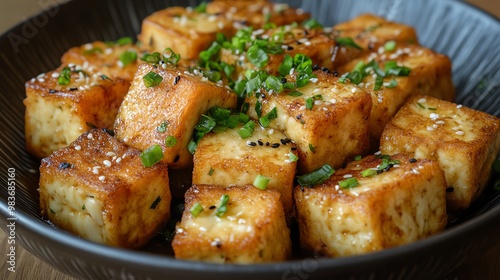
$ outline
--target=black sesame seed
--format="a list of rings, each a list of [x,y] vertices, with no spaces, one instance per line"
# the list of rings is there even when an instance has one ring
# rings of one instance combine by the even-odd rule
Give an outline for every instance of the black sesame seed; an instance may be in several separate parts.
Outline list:
[[[296,41],[297,46],[298,45],[299,45],[303,44],[299,41]]]
[[[277,148],[281,145],[278,143],[274,143],[270,146],[273,148]]]
[[[312,70],[315,70],[313,71],[318,70],[321,68],[316,64],[314,65],[313,66]]]
[[[295,49],[291,46],[289,46],[288,45],[287,50],[290,50],[288,51]]]
[[[174,80],[174,85],[176,85],[179,81],[181,78],[181,76],[176,76]]]
[[[268,142],[266,142],[265,145],[268,146],[271,144]]]
[[[451,187],[446,188],[446,192],[448,192],[449,193],[454,191],[454,187],[453,187],[449,186]]]
[[[265,144],[260,140],[257,141],[260,146],[263,146]]]
[[[180,156],[178,154],[174,159],[173,163],[174,162],[175,163],[179,161],[180,160]]]
[[[260,97],[262,98],[266,98],[266,95],[263,93],[261,93]]]
[[[49,92],[51,94],[58,92],[58,91],[54,89],[50,89]]]
[[[213,205],[208,208],[211,210],[217,208],[215,207],[217,206]]]
[[[304,30],[304,36],[307,36],[309,33],[307,30]]]
[[[292,147],[291,149],[292,151],[296,151],[298,149],[296,147]]]
[[[334,71],[333,74],[334,76],[338,76],[338,72],[336,71]]]
[[[216,243],[216,246],[219,250],[222,246],[222,245],[218,240]]]
[[[302,118],[302,114],[300,114],[296,116],[296,119],[300,120]]]
[[[330,70],[328,68],[324,67],[322,67],[321,70],[322,71],[326,73],[330,73]]]
[[[286,145],[287,143],[286,139],[280,139],[281,144]]]
[[[284,84],[288,81],[287,80],[284,76],[282,79],[281,77],[281,83]]]
[[[418,159],[413,158],[409,159],[410,164],[411,163],[414,163],[418,161],[416,160]]]
[[[251,141],[247,141],[247,145],[251,146],[255,146],[258,144],[256,143]]]
[[[79,89],[77,88],[75,88],[73,87],[68,89],[71,91],[75,91]]]
[[[61,162],[59,165],[59,169],[64,169],[71,168],[72,166],[72,164],[65,162]]]

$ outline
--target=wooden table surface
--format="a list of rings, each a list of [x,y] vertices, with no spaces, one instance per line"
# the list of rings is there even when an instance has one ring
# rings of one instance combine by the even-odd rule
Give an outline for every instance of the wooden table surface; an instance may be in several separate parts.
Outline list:
[[[6,252],[7,248],[7,234],[2,230],[0,230],[0,263],[0,279],[10,280],[41,279],[67,280],[74,279],[54,269],[29,253],[20,246],[16,247],[16,272],[12,273],[8,269]],[[500,242],[496,245],[479,257],[461,266],[455,271],[444,279],[451,280],[500,279]],[[0,33],[2,33],[11,26],[18,22],[42,9],[46,8],[51,4],[63,2],[63,0],[1,0],[0,7]],[[470,0],[470,2],[500,17],[500,0]]]

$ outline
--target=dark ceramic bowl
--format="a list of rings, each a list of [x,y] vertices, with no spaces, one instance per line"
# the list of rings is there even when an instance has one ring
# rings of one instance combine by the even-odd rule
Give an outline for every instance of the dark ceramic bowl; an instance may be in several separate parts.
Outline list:
[[[55,268],[75,277],[89,279],[263,279],[298,279],[317,278],[340,279],[429,279],[441,277],[463,263],[498,243],[500,234],[500,194],[490,186],[479,200],[444,232],[412,244],[362,256],[333,259],[306,258],[277,263],[258,265],[223,265],[177,260],[170,255],[113,248],[86,241],[51,226],[40,218],[37,188],[39,162],[25,153],[23,115],[24,81],[58,66],[60,56],[70,47],[96,40],[114,40],[123,36],[134,36],[140,32],[141,19],[156,10],[173,5],[196,5],[195,1],[140,0],[75,0],[43,12],[20,24],[0,37],[0,155],[1,177],[0,208],[2,229],[6,229],[7,218],[16,217],[16,239],[26,249]],[[387,1],[358,0],[354,1],[304,0],[292,1],[291,5],[311,12],[321,22],[328,26],[366,12],[374,13],[414,26],[417,30],[422,44],[451,57],[453,64],[453,76],[457,91],[457,103],[484,111],[496,116],[500,116],[500,22],[493,17],[461,2],[444,0],[408,1],[397,0]],[[16,177],[15,210],[12,217],[7,205],[7,176],[14,168]]]

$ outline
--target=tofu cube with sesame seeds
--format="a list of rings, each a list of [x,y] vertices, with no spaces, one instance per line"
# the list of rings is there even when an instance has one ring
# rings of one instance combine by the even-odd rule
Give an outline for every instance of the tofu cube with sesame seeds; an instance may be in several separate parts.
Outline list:
[[[132,80],[139,64],[140,51],[138,47],[126,38],[122,38],[116,42],[104,42],[98,41],[79,46],[74,47],[65,52],[61,59],[62,65],[74,64],[79,65],[84,65],[84,68],[88,69],[91,71],[99,72],[107,76],[112,79],[119,78],[129,82]]]
[[[226,263],[247,264],[285,261],[291,253],[291,243],[290,232],[287,227],[279,193],[275,190],[261,190],[251,185],[243,187],[225,187],[206,185],[195,185],[186,192],[184,210],[181,221],[177,224],[175,236],[172,243],[173,250],[177,259],[193,260],[217,263]],[[223,205],[223,195],[227,199]]]
[[[393,49],[388,51],[383,46],[376,52],[366,52],[358,58],[340,68],[339,72],[345,74],[350,73],[362,71],[361,76],[365,76],[357,82],[361,88],[370,93],[372,100],[372,108],[369,120],[369,129],[373,147],[377,147],[384,127],[410,97],[417,95],[428,95],[449,101],[454,100],[455,94],[454,86],[452,81],[451,62],[448,57],[421,46],[396,43]],[[388,68],[391,63],[398,66],[394,67],[407,67],[410,74],[390,74]],[[385,78],[378,74],[384,72]],[[377,81],[382,82],[376,87]]]
[[[25,83],[26,97],[23,102],[26,107],[25,116],[25,138],[28,152],[40,158],[50,155],[53,151],[68,145],[84,132],[94,127],[112,129],[114,121],[121,103],[128,90],[129,82],[119,78],[110,79],[97,72],[92,72],[77,65],[70,65],[71,67],[62,66],[54,71],[42,74]]]
[[[67,147],[62,148],[43,159],[41,164],[39,188],[41,213],[55,225],[82,238],[95,242],[120,247],[137,248],[147,243],[165,223],[170,215],[171,198],[167,165],[162,163],[147,168],[143,166],[139,151],[128,147],[100,129],[93,129],[83,134]]]
[[[181,68],[167,67],[160,67],[149,64],[140,65],[129,91],[119,110],[114,126],[116,137],[128,145],[142,151],[149,147],[157,144],[161,145],[164,153],[163,162],[167,162],[172,169],[180,169],[192,166],[192,156],[188,149],[188,145],[192,138],[194,128],[201,116],[210,108],[216,106],[224,108],[235,108],[237,99],[235,94],[222,85],[221,81],[214,83],[203,77],[198,70],[194,70],[194,74]],[[156,85],[147,85],[152,75],[161,81]],[[175,139],[174,145],[167,145],[164,140],[168,137]]]
[[[217,33],[221,33],[230,36],[235,33],[232,22],[224,18],[224,16],[219,14],[210,14],[194,11],[193,9],[181,7],[171,7],[166,9],[158,11],[145,18],[142,23],[141,33],[137,35],[142,47],[151,52],[155,51],[161,53],[167,48],[173,49],[176,53],[180,54],[182,59],[187,60],[197,60],[200,52],[208,48],[216,38]]]
[[[239,49],[234,50],[223,45],[220,51],[220,60],[235,67],[235,72],[233,75],[233,79],[243,78],[247,69],[263,69],[272,75],[279,75],[279,67],[286,55],[293,57],[298,54],[304,55],[308,56],[316,67],[326,69],[333,71],[348,61],[345,56],[332,54],[337,50],[336,47],[337,44],[332,34],[320,28],[309,29],[304,27],[288,25],[265,30],[261,29],[253,31],[250,29],[240,30],[235,37],[245,41],[251,38],[267,41],[267,48],[272,49],[266,53],[267,59],[267,63],[262,67],[253,64],[248,58],[248,51],[250,47],[248,45],[242,53]]]
[[[223,132],[212,133],[205,135],[199,143],[194,155],[193,184],[203,184],[216,185],[224,187],[233,186],[244,186],[253,184],[257,176],[261,175],[270,179],[267,185],[267,189],[274,189],[279,191],[285,212],[288,217],[292,217],[293,207],[292,191],[295,177],[297,153],[295,145],[282,132],[272,129],[256,128],[250,137],[242,139],[238,133],[238,128],[227,130]]]
[[[227,19],[236,23],[236,27],[250,26],[256,29],[263,28],[268,23],[274,24],[277,26],[281,26],[294,23],[301,23],[310,18],[310,14],[300,9],[296,9],[285,3],[275,3],[265,0],[251,0],[243,1],[221,0],[216,0],[208,3],[206,9],[208,13],[215,14],[223,14]]]
[[[294,190],[294,197],[297,213],[297,219],[299,227],[300,243],[303,248],[330,257],[339,257],[360,255],[406,244],[428,237],[443,230],[447,224],[446,205],[446,183],[444,175],[437,162],[425,159],[415,160],[404,154],[390,156],[384,155],[370,155],[360,160],[351,162],[343,169],[338,170],[326,181],[321,184],[310,187],[297,186]]]
[[[299,158],[298,163],[298,170],[299,174],[307,173],[316,169],[327,163],[337,169],[355,156],[367,154],[370,148],[367,119],[371,109],[371,96],[353,84],[340,83],[337,77],[322,71],[313,71],[317,78],[311,78],[311,82],[303,87],[296,89],[303,95],[297,96],[290,95],[288,91],[270,94],[263,89],[261,94],[256,97],[253,93],[246,101],[251,105],[248,113],[252,119],[260,119],[255,109],[257,104],[260,104],[262,117],[275,108],[277,109],[277,118],[271,121],[269,127],[281,131],[297,145]],[[296,73],[287,78],[290,82],[295,79]]]
[[[360,47],[365,50],[376,50],[387,42],[392,41],[399,42],[405,44],[411,44],[418,45],[418,39],[415,29],[411,26],[400,23],[389,21],[376,15],[370,14],[362,14],[348,21],[340,23],[334,26],[334,34],[341,38],[350,38]]]
[[[468,208],[471,204],[483,191],[488,181],[492,164],[499,153],[500,143],[500,119],[494,116],[459,105],[427,96],[416,96],[409,100],[386,126],[381,138],[381,151],[389,154],[401,152],[410,153],[416,158],[429,158],[437,161],[445,173],[448,186],[447,199],[448,208],[451,212]]]

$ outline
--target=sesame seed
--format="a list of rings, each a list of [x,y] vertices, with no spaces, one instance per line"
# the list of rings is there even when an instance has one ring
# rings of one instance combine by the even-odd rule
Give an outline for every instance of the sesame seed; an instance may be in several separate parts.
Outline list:
[[[461,136],[465,134],[465,132],[460,130],[455,132],[456,135],[460,135]]]
[[[99,178],[97,178],[101,181],[104,181],[105,180],[105,176],[99,176]]]
[[[92,133],[88,133],[87,138],[89,139],[93,139],[93,134]]]
[[[445,124],[445,122],[443,120],[440,120],[436,121],[436,124],[443,125],[441,124]]]
[[[428,131],[432,131],[435,129],[433,127],[429,126],[426,127]]]
[[[381,153],[381,151],[378,151],[373,154],[377,155],[380,155]]]
[[[418,103],[425,103],[427,100],[424,98],[422,98],[418,100]]]
[[[103,163],[106,167],[110,167],[111,166],[111,162],[108,160],[104,160]]]
[[[342,177],[344,178],[351,178],[354,176],[351,174],[347,174]]]
[[[409,161],[410,163],[414,163],[417,162],[417,159],[413,158],[410,158]]]
[[[77,150],[81,150],[81,146],[79,145],[78,145],[74,147],[76,151]]]
[[[294,68],[291,68],[289,72],[289,75],[293,75],[294,71]]]
[[[271,136],[274,132],[274,129],[269,129],[268,132]]]
[[[248,141],[245,143],[249,146],[255,146],[258,144],[252,141]]]
[[[455,107],[458,109],[462,108],[464,106],[461,104],[459,104]]]
[[[111,156],[115,156],[117,155],[113,152],[108,152],[107,151],[106,156],[113,157]]]
[[[120,163],[122,159],[123,158],[119,157],[116,159],[116,163]]]
[[[355,93],[357,90],[357,88],[353,87],[351,90],[352,93]]]
[[[317,83],[318,82],[318,78],[312,78],[309,80],[313,83]]]
[[[320,100],[315,100],[314,103],[314,105],[321,105],[322,103],[322,101]]]
[[[274,143],[270,146],[273,148],[277,148],[281,145],[278,143]]]
[[[435,120],[439,118],[439,115],[435,113],[432,113],[428,116],[433,120]]]
[[[412,168],[410,171],[411,173],[416,174],[417,174],[417,175],[421,173],[416,169]]]
[[[300,107],[299,110],[305,110],[306,108],[306,106],[304,105]]]

